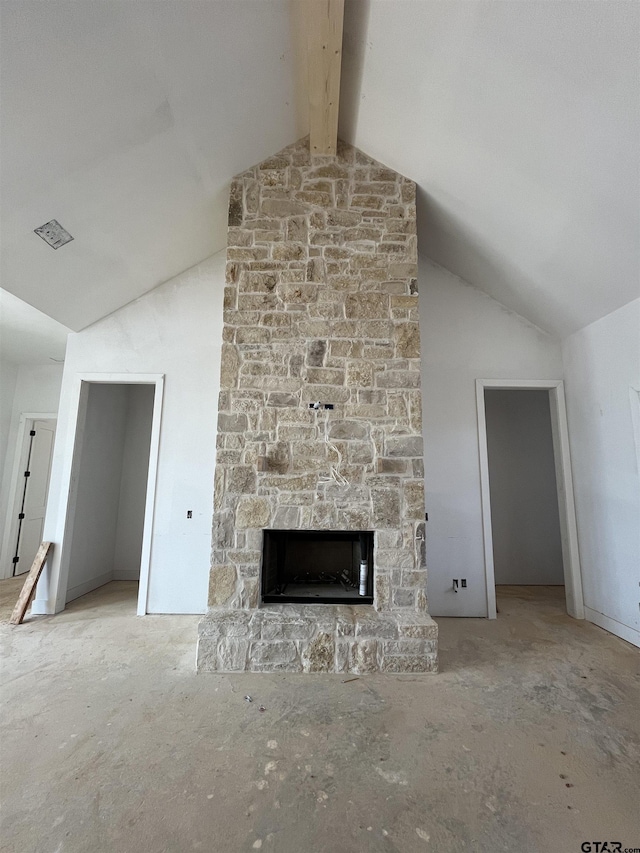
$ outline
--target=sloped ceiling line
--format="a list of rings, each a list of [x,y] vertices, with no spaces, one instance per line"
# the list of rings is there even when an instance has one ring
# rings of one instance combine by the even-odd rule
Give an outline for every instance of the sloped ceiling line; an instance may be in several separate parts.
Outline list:
[[[419,251],[550,332],[562,337],[636,298],[640,273],[640,161],[639,4],[627,3],[450,2],[393,0],[345,0],[340,137],[417,182],[420,188]],[[1,286],[74,330],[84,328],[223,247],[229,177],[301,137],[300,63],[290,0],[245,0],[241,3],[204,3],[188,0],[123,4],[114,0],[81,4],[58,0],[4,0],[0,66],[3,83]],[[74,242],[53,253],[32,230],[55,217],[74,235]]]

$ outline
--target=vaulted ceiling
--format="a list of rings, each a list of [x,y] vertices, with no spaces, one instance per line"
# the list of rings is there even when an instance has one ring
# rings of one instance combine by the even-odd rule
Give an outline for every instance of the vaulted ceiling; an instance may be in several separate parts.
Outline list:
[[[634,2],[430,0],[346,0],[340,118],[341,137],[419,183],[419,251],[560,337],[609,313],[638,295],[640,262],[640,108],[639,59],[640,5]],[[79,330],[224,247],[229,178],[307,133],[299,0],[2,0],[1,86],[2,287],[71,328]],[[32,231],[54,217],[75,237],[55,252]]]

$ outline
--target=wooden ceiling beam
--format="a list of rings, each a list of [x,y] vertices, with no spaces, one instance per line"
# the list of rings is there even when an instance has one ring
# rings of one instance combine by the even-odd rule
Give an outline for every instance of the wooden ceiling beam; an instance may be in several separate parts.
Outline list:
[[[307,0],[307,35],[308,71],[310,149],[312,154],[335,156],[337,143],[344,8],[344,0]]]

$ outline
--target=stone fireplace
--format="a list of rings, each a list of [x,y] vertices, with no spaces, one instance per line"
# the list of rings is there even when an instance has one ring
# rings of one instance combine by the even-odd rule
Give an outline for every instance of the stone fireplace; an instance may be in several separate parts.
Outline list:
[[[437,668],[437,626],[427,611],[415,203],[415,184],[349,146],[339,143],[336,157],[310,156],[308,140],[302,140],[235,178],[231,184],[215,483],[213,544],[208,613],[200,623],[197,662],[200,671],[434,672]]]

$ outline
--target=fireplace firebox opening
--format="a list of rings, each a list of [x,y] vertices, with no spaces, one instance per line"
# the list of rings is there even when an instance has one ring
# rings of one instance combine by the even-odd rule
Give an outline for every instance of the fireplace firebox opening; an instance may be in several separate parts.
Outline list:
[[[262,602],[267,603],[318,603],[373,604],[373,531],[330,531],[264,530],[261,580]]]

